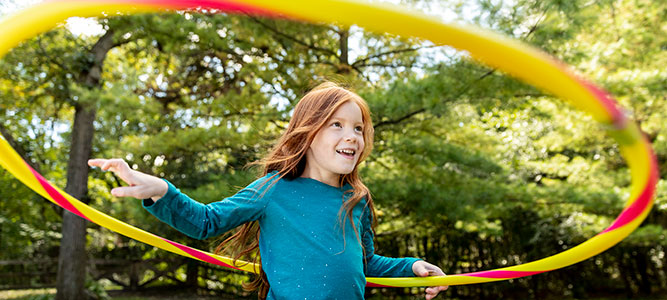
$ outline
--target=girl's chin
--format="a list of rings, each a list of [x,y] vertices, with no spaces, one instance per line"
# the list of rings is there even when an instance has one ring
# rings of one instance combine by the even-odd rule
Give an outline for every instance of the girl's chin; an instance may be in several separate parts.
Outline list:
[[[339,174],[342,175],[347,175],[353,172],[354,168],[349,168],[351,169],[338,170],[340,171]]]

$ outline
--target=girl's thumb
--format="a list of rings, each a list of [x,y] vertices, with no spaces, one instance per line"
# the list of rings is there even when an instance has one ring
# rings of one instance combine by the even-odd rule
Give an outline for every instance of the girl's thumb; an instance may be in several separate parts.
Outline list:
[[[428,271],[423,265],[419,265],[418,267],[417,265],[416,275],[417,273],[420,277],[424,277],[428,276],[429,272]]]

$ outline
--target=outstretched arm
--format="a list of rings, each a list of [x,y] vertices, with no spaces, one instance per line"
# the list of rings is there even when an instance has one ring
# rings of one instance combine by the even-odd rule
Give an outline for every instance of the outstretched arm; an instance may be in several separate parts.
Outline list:
[[[258,220],[264,212],[268,197],[260,197],[261,193],[257,190],[257,186],[263,186],[263,180],[258,180],[232,196],[206,205],[190,198],[165,180],[133,170],[129,166],[123,159],[92,159],[88,162],[90,166],[112,171],[130,186],[113,188],[111,194],[117,197],[132,197],[140,199],[150,198],[154,201],[144,201],[144,207],[152,214],[162,221],[189,236],[198,239],[203,239],[221,234],[243,223]],[[267,192],[266,196],[271,193]]]

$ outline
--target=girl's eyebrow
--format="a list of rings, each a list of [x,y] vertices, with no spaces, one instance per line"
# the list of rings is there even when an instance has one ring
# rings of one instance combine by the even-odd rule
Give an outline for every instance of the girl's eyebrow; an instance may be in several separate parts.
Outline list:
[[[340,118],[331,118],[328,123],[330,124],[334,122],[344,122],[347,120]],[[356,122],[355,121],[354,126],[359,126],[364,127],[366,126],[364,122],[362,121],[360,122]]]
[[[349,120],[343,117],[334,117],[332,116],[330,120],[329,121],[329,122],[336,121],[346,121]],[[364,124],[363,120],[359,122],[355,122],[355,125],[359,124],[364,125]]]

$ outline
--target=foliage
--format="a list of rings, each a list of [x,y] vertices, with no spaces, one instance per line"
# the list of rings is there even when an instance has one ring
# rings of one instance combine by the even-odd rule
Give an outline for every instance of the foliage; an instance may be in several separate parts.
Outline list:
[[[136,169],[168,179],[192,197],[206,204],[230,195],[256,178],[257,170],[244,167],[262,156],[286,125],[293,105],[308,88],[327,77],[356,89],[371,105],[376,132],[374,152],[361,171],[378,208],[377,249],[384,256],[420,256],[441,266],[448,274],[477,271],[523,263],[549,256],[579,244],[606,228],[621,210],[629,194],[630,176],[616,145],[591,118],[550,95],[470,60],[465,54],[420,41],[331,24],[313,24],[207,12],[179,12],[116,17],[97,20],[123,44],[110,52],[105,62],[101,88],[95,89],[75,84],[95,37],[76,36],[62,26],[22,44],[0,60],[0,121],[33,164],[57,185],[64,186],[72,110],[77,101],[91,101],[99,107],[95,127],[94,157],[123,157]],[[614,248],[591,259],[562,270],[506,282],[451,288],[448,295],[461,298],[493,298],[584,297],[614,293],[648,295],[667,290],[664,259],[667,216],[667,147],[665,81],[665,5],[659,1],[478,1],[447,1],[451,10],[468,21],[493,29],[536,46],[564,61],[577,73],[607,89],[630,114],[653,144],[661,169],[655,205],[645,224]],[[61,217],[47,203],[0,170],[0,243],[2,260],[53,257],[57,251]],[[149,217],[136,200],[113,198],[108,191],[121,183],[112,174],[92,171],[89,183],[91,205],[113,216],[148,231],[199,248],[214,248],[217,241],[193,241]],[[174,256],[92,225],[87,240],[91,258],[167,259]],[[198,286],[219,289],[222,293],[244,295],[239,286],[248,276],[197,267],[200,272]],[[184,285],[189,273],[185,266],[150,285]],[[370,289],[367,294],[388,299],[418,293],[418,289]],[[445,5],[431,1],[407,1],[418,7]]]

